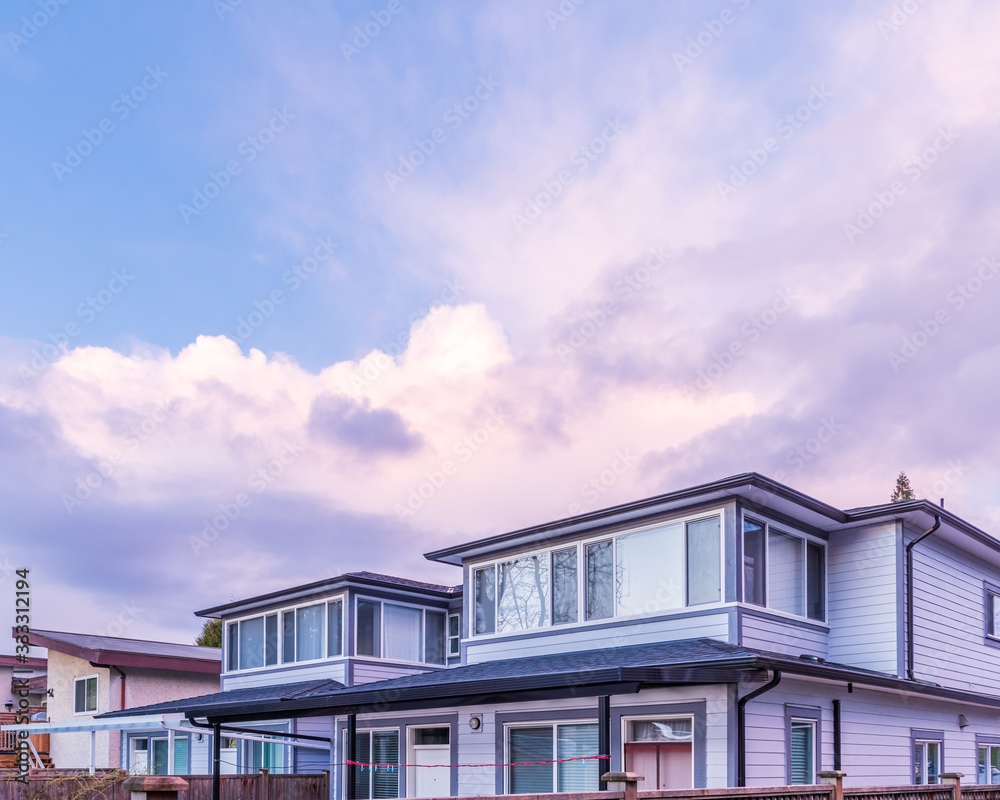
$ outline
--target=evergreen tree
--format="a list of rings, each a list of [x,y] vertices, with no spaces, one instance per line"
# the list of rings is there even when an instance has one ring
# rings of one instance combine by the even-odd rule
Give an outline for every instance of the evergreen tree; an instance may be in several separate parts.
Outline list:
[[[891,503],[897,503],[915,499],[915,495],[907,475],[901,471],[898,475],[893,493],[891,497]]]
[[[202,631],[195,642],[196,645],[208,647],[222,647],[222,623],[221,619],[214,619],[205,621]]]

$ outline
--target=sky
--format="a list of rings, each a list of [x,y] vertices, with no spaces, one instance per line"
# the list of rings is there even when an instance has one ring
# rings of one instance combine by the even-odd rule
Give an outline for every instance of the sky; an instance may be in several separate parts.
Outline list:
[[[7,623],[12,625],[16,569],[30,570],[31,627],[190,643],[202,627],[195,610],[359,569],[456,584],[461,572],[422,558],[432,549],[755,470],[841,508],[886,502],[902,469],[917,491],[992,533],[1000,532],[1000,434],[995,423],[1000,353],[1000,136],[1000,6],[981,0],[793,4],[744,0],[597,2],[590,0],[416,3],[411,0],[287,4],[201,0],[165,5],[69,0],[13,0],[0,10],[0,81],[6,111],[0,137],[0,583]]]

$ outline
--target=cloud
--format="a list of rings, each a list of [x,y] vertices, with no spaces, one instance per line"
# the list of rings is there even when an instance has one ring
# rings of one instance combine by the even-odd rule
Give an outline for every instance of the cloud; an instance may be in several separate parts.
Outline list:
[[[419,450],[422,443],[420,437],[413,434],[399,414],[387,409],[372,409],[370,401],[366,398],[360,404],[347,398],[323,394],[314,400],[308,426],[311,435],[354,448],[358,455],[370,460],[377,459],[384,454],[407,454]]]

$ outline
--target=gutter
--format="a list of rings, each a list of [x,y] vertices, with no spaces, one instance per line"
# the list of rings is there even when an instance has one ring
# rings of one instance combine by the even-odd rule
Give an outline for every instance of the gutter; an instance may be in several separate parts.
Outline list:
[[[780,670],[776,669],[770,682],[752,691],[738,700],[737,706],[738,716],[738,750],[737,773],[737,787],[746,787],[746,704],[751,700],[773,689],[780,683],[782,674]]]
[[[905,549],[906,571],[906,615],[907,660],[906,669],[907,677],[911,682],[916,680],[914,669],[915,653],[914,632],[915,628],[914,611],[913,558],[913,549],[918,543],[938,530],[941,524],[941,514],[935,514],[934,525],[907,544]]]

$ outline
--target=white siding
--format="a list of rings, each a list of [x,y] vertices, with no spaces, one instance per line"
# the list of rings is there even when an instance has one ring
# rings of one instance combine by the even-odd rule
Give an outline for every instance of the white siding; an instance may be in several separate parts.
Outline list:
[[[849,694],[843,685],[785,678],[778,687],[747,704],[747,785],[753,787],[783,785],[786,777],[785,730],[785,704],[821,708],[821,769],[833,769],[833,698],[841,699],[842,739],[842,768],[847,774],[845,786],[899,785],[912,783],[911,729],[943,731],[945,739],[944,766],[947,771],[964,773],[966,783],[975,783],[977,771],[975,740],[977,734],[1000,735],[1000,719],[990,710],[886,692],[858,689]],[[958,713],[966,714],[969,724],[963,731],[958,727]],[[741,696],[756,686],[748,685],[740,688]]]
[[[240,673],[234,673],[222,676],[222,690],[273,685],[288,683],[326,679],[330,679],[346,684],[346,661],[341,661],[299,666],[291,665],[272,671]]]
[[[764,616],[749,608],[741,610],[741,645],[792,656],[811,655],[828,658],[828,631],[801,625],[772,616]]]
[[[640,619],[618,626],[586,626],[563,630],[555,629],[531,636],[474,639],[469,642],[467,652],[467,663],[471,664],[500,659],[562,653],[600,648],[605,648],[698,638],[711,638],[723,641],[730,641],[729,619],[732,608],[720,608],[717,613],[652,621]]]
[[[317,773],[325,769],[330,769],[330,751],[326,749],[310,749],[295,747],[295,773]],[[333,737],[330,717],[307,717],[293,720],[294,733],[312,736]]]
[[[828,617],[830,628],[828,657],[831,661],[899,675],[899,624],[901,613],[900,597],[901,543],[895,522],[881,525],[835,533],[831,537],[828,553]]]
[[[927,680],[954,688],[993,693],[1000,691],[1000,649],[985,644],[984,578],[994,584],[1000,584],[1000,574],[932,534],[914,548],[914,580],[915,674],[918,679]]]

